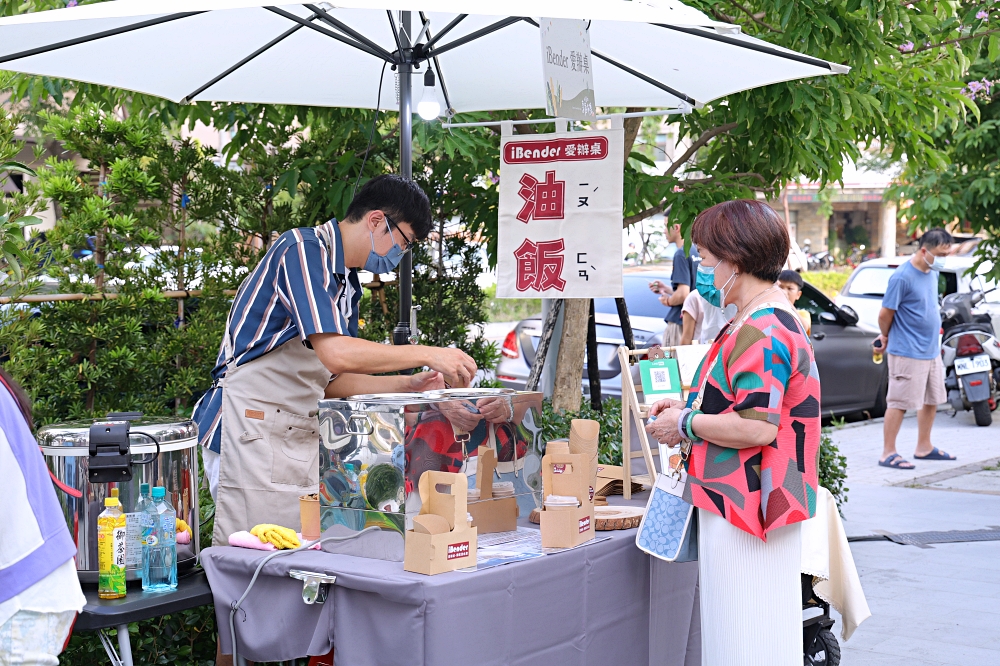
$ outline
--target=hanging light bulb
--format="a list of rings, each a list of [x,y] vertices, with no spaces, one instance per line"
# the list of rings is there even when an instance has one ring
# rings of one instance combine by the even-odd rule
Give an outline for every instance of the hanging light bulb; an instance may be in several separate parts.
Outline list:
[[[424,90],[420,101],[417,106],[418,115],[425,120],[433,120],[439,116],[441,109],[441,105],[437,97],[433,70],[429,64],[424,76]]]

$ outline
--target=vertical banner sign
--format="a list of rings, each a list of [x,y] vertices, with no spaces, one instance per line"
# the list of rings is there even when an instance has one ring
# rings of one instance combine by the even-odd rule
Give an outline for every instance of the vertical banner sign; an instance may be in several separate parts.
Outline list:
[[[622,296],[622,223],[624,134],[622,128],[603,131],[569,132],[531,136],[503,136],[499,205],[498,277],[497,296],[503,298],[609,298]]]
[[[540,30],[547,108],[547,112],[550,116],[582,120],[594,120],[596,113],[592,67],[592,59],[587,21],[575,19],[560,19],[540,18]]]

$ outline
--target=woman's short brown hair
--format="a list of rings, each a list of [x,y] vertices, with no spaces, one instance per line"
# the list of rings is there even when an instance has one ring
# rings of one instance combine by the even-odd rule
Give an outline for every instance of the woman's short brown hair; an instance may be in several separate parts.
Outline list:
[[[742,273],[747,273],[767,282],[775,282],[788,258],[790,247],[790,242],[786,224],[769,205],[755,200],[740,199],[717,204],[699,214],[693,223],[692,240],[701,248],[705,248],[714,256],[733,265]]]

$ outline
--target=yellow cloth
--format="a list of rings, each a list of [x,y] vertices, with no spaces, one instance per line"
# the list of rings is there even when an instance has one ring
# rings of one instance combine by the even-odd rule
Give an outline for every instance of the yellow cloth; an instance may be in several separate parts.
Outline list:
[[[871,615],[861,584],[842,522],[833,497],[826,488],[820,487],[817,496],[817,509],[814,517],[802,523],[801,542],[802,557],[801,572],[814,577],[813,590],[820,598],[829,603],[842,615],[841,637],[847,641],[859,625]]]

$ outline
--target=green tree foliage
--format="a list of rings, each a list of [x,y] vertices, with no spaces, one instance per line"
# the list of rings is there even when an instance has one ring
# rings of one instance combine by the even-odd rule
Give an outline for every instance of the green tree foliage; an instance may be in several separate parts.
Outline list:
[[[197,162],[212,168],[205,156],[190,155],[192,146],[165,140],[158,120],[134,115],[122,121],[88,106],[66,116],[48,115],[46,130],[67,149],[78,153],[86,166],[82,172],[76,160],[52,158],[38,175],[42,193],[56,203],[63,214],[56,227],[33,241],[32,248],[48,278],[57,281],[60,293],[115,293],[115,299],[44,303],[33,309],[22,307],[8,310],[0,341],[8,360],[7,367],[31,394],[39,423],[133,409],[150,414],[167,414],[205,386],[218,346],[218,332],[229,304],[219,293],[234,271],[222,271],[208,262],[219,257],[210,245],[196,266],[174,253],[159,250],[165,224],[174,218],[170,202],[178,165]],[[161,291],[177,281],[190,281],[197,274],[207,293],[190,308],[189,322],[182,327],[176,303],[163,297]]]
[[[976,248],[979,261],[991,260],[993,265],[988,274],[994,279],[1000,278],[1000,104],[994,84],[1000,79],[1000,44],[994,44],[995,35],[990,35],[989,58],[978,59],[967,77],[965,92],[977,105],[980,113],[947,123],[933,132],[935,144],[948,158],[948,162],[935,169],[915,162],[909,162],[898,191],[901,197],[912,202],[906,212],[916,229],[947,225],[956,222],[973,233],[985,235]]]
[[[929,134],[939,123],[977,109],[962,93],[960,79],[970,62],[969,55],[996,43],[1000,21],[992,14],[977,19],[980,4],[947,1],[883,2],[875,0],[695,0],[689,3],[719,20],[741,24],[744,32],[776,44],[853,68],[850,73],[771,85],[729,96],[692,113],[680,120],[680,135],[693,143],[692,149],[671,166],[664,178],[633,169],[626,174],[626,222],[633,222],[672,206],[672,218],[687,225],[707,206],[732,197],[776,192],[782,184],[800,176],[825,184],[841,178],[844,158],[858,159],[864,146],[881,146],[897,158],[905,154],[911,161],[930,166],[943,164],[943,155]],[[633,164],[646,159],[633,153]]]

